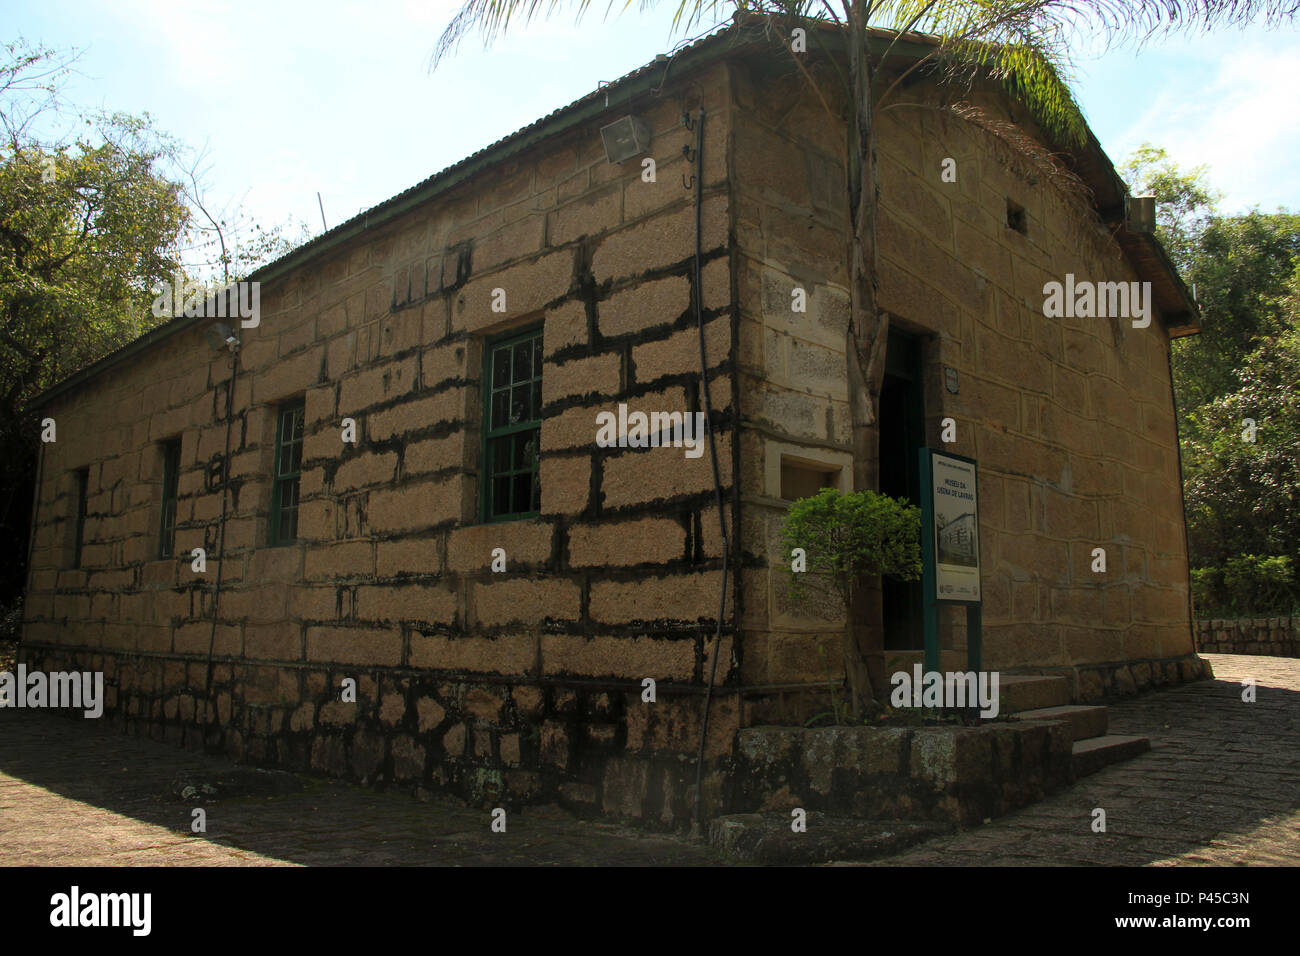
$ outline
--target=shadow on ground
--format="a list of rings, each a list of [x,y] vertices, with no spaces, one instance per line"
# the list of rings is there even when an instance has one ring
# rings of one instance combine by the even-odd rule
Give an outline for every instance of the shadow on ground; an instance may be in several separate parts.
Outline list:
[[[505,834],[491,832],[489,813],[441,795],[426,802],[317,777],[255,771],[224,758],[190,753],[152,740],[123,735],[100,723],[40,712],[0,709],[0,865],[116,865],[286,863],[314,865],[702,865],[727,862],[701,843],[573,817],[551,806],[510,813]],[[1170,863],[1300,863],[1300,660],[1209,654],[1218,678],[1112,703],[1111,731],[1151,737],[1151,752],[1086,778],[1066,791],[976,829],[933,840],[883,863],[923,865],[1132,865]],[[208,833],[190,834],[191,810],[206,808]],[[1257,681],[1257,702],[1243,703],[1241,679],[1250,676]],[[1099,806],[1107,812],[1107,832],[1092,832],[1092,811]]]
[[[471,808],[448,796],[419,801],[404,793],[376,791],[335,780],[242,767],[225,758],[182,751],[155,741],[122,735],[106,725],[44,712],[0,709],[0,865],[133,865],[285,862],[312,865],[696,865],[723,862],[708,847],[680,838],[579,819],[554,807],[531,808],[509,814],[505,834],[491,832],[489,811]],[[206,809],[207,834],[190,834],[193,808]]]

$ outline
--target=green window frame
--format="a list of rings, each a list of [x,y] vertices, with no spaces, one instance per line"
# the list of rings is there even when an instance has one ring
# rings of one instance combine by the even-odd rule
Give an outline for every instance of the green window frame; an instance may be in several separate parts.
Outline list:
[[[73,569],[80,569],[82,565],[85,525],[87,514],[88,483],[89,469],[83,468],[75,471],[76,488],[74,546],[73,555]]]
[[[483,428],[481,506],[482,521],[489,522],[533,517],[540,513],[540,482],[538,465],[540,444],[542,356],[542,327],[538,327],[490,340],[485,344],[483,378]]]
[[[274,546],[293,543],[297,538],[300,481],[305,413],[305,405],[301,400],[278,407],[271,512],[270,519],[270,544]]]
[[[174,557],[178,490],[181,452],[181,439],[175,439],[163,443],[161,512],[158,557],[162,559]]]

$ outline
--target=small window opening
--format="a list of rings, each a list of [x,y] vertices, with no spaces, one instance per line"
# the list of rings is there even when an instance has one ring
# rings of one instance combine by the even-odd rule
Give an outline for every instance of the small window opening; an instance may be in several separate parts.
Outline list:
[[[1008,227],[1022,234],[1027,234],[1027,218],[1025,208],[1007,198],[1006,208],[1007,222]]]

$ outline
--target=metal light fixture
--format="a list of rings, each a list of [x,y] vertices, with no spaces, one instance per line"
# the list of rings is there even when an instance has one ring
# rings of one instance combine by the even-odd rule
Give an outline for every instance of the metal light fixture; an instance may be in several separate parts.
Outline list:
[[[1126,214],[1127,226],[1131,231],[1141,233],[1154,233],[1156,222],[1156,197],[1152,195],[1126,197]]]
[[[218,322],[210,326],[205,332],[205,337],[209,346],[213,351],[217,351],[224,347],[229,347],[232,352],[239,346],[239,340],[230,327]]]
[[[652,134],[650,127],[637,116],[626,116],[604,127],[600,131],[609,164],[617,164],[649,150]]]

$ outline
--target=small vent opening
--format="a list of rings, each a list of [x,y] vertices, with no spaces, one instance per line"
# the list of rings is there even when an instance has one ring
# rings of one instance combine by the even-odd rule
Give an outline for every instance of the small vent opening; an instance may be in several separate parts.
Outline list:
[[[1006,207],[1006,214],[1008,227],[1022,234],[1027,234],[1027,218],[1025,208],[1007,198]]]
[[[781,456],[780,487],[781,496],[784,500],[791,501],[815,495],[824,488],[839,488],[840,467]]]

